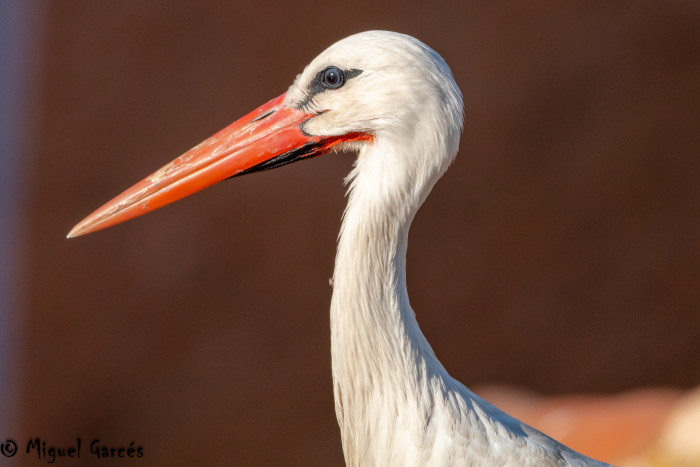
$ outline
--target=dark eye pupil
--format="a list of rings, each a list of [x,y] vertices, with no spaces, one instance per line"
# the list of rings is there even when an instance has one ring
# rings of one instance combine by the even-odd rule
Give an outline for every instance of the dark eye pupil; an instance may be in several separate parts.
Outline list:
[[[342,72],[338,69],[334,67],[328,67],[324,72],[323,79],[323,83],[327,88],[334,89],[340,87],[343,83],[343,77]]]

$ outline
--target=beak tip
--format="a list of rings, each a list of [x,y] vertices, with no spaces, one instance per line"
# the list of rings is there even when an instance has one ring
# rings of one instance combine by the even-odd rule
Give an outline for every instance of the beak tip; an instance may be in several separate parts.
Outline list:
[[[84,224],[81,222],[72,228],[66,236],[67,239],[69,239],[81,236],[87,233],[85,227],[81,224]]]

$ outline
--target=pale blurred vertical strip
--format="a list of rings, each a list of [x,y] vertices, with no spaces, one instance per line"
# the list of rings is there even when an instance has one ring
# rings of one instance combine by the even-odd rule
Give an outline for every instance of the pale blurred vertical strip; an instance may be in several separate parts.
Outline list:
[[[23,241],[24,227],[23,215],[32,181],[30,174],[34,127],[37,123],[40,61],[42,56],[43,22],[44,0],[0,0],[0,436],[11,437],[12,422],[18,415],[16,406],[21,361],[19,336],[22,325],[23,276],[24,272],[23,261],[27,244]]]

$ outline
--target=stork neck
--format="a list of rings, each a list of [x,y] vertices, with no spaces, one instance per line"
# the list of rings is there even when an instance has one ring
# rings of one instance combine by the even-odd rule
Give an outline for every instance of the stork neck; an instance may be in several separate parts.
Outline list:
[[[346,210],[337,253],[333,284],[334,288],[331,309],[332,357],[336,412],[341,429],[346,460],[352,465],[350,457],[370,452],[368,443],[382,443],[379,439],[372,440],[377,423],[376,413],[404,413],[400,404],[416,406],[415,401],[425,398],[425,381],[429,375],[444,372],[419,328],[408,298],[405,273],[407,238],[411,221],[422,199],[416,199],[412,205],[394,203],[390,197],[392,192],[379,193],[368,188],[363,179],[356,177]]]
[[[415,322],[408,300],[405,275],[405,259],[408,231],[411,221],[392,218],[380,207],[364,202],[358,202],[358,197],[351,197],[340,236],[333,282],[334,286],[332,313],[334,337],[342,338],[347,345],[347,339],[379,338],[369,346],[358,345],[353,351],[376,349],[377,344],[385,344],[389,347],[388,351],[395,351],[398,347],[392,344],[404,335]]]
[[[364,378],[376,384],[378,378],[391,377],[389,370],[401,371],[419,354],[430,348],[420,330],[409,302],[406,284],[406,256],[408,232],[416,209],[404,210],[394,208],[379,196],[367,196],[356,186],[350,197],[340,236],[333,282],[334,288],[331,312],[334,365],[352,364],[348,370],[356,384]]]

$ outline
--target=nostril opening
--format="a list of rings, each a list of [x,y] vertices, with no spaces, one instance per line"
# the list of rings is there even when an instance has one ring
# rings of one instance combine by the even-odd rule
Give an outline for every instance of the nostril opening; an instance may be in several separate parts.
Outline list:
[[[258,116],[252,120],[251,119],[251,123],[254,122],[261,120],[269,116],[274,113],[277,109],[272,109]]]

